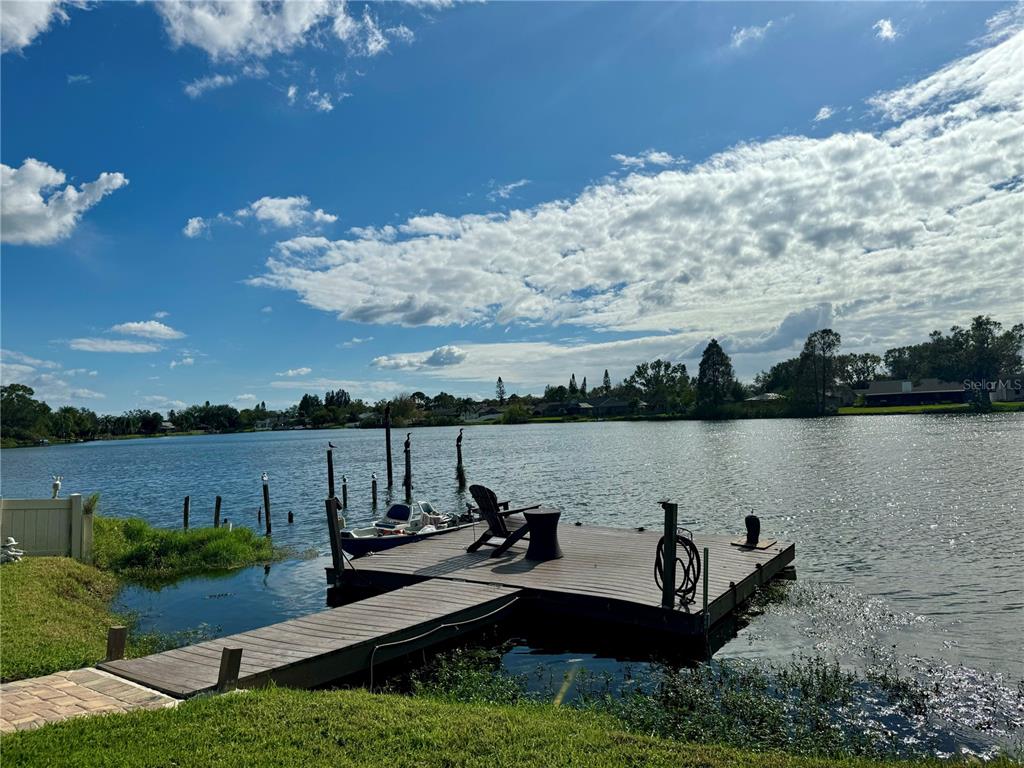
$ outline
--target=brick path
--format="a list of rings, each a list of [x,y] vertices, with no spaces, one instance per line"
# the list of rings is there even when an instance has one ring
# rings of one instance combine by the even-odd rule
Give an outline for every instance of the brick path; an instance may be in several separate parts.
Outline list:
[[[91,714],[171,707],[178,703],[176,699],[96,669],[86,668],[29,679],[0,684],[0,734],[32,728],[73,717]]]

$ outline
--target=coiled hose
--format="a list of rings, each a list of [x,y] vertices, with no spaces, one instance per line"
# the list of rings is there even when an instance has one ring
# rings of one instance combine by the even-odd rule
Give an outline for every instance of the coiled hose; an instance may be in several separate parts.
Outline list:
[[[700,580],[701,572],[701,558],[692,537],[692,532],[686,529],[677,528],[675,536],[676,550],[676,576],[680,581],[674,592],[684,605],[694,602],[697,586]],[[663,535],[658,542],[654,567],[655,580],[660,590],[663,590],[665,563],[665,536]]]

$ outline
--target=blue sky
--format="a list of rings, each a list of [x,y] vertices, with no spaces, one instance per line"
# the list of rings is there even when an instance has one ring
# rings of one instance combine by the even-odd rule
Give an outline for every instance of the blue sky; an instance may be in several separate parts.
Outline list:
[[[843,333],[845,350],[883,350],[986,312],[1008,323],[1021,321],[1022,147],[1021,5],[991,3],[453,4],[263,3],[69,4],[2,2],[2,330],[4,381],[28,382],[53,404],[71,403],[114,412],[131,407],[168,408],[199,401],[288,405],[305,392],[341,387],[370,400],[409,390],[489,395],[499,374],[512,392],[540,392],[545,382],[627,376],[636,362],[661,356],[695,365],[709,337],[722,338],[742,378],[794,354],[809,330],[828,325]]]

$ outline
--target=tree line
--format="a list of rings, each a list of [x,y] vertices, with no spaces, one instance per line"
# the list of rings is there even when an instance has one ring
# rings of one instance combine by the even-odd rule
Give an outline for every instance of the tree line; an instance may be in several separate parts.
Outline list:
[[[494,398],[480,401],[443,392],[431,397],[420,391],[367,403],[342,389],[303,395],[297,403],[280,411],[268,408],[265,401],[240,410],[229,404],[202,403],[166,413],[133,408],[118,415],[99,415],[90,409],[66,406],[53,410],[26,385],[13,383],[0,388],[0,431],[5,445],[53,440],[85,440],[132,435],[153,435],[170,428],[178,432],[219,432],[347,425],[379,426],[388,407],[394,426],[456,424],[483,407],[498,407],[511,423],[528,419],[537,404],[617,399],[649,413],[712,418],[739,414],[734,405],[755,394],[776,393],[785,399],[784,411],[792,415],[818,415],[833,411],[837,387],[860,388],[879,378],[919,381],[931,377],[953,382],[994,380],[1002,376],[1019,376],[1024,366],[1024,323],[1007,329],[989,316],[976,316],[967,327],[953,326],[948,333],[934,331],[924,343],[888,349],[882,356],[871,353],[840,354],[841,335],[828,328],[809,333],[800,355],[777,363],[746,384],[737,379],[729,356],[714,338],[703,351],[696,376],[691,377],[684,363],[661,359],[638,364],[630,375],[615,385],[606,368],[600,384],[589,388],[586,376],[578,382],[574,372],[565,385],[546,385],[543,396],[508,394],[501,376],[497,379]]]

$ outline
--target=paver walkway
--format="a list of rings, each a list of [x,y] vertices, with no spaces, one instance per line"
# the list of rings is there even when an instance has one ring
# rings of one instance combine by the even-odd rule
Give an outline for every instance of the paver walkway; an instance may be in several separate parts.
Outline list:
[[[177,699],[94,668],[86,668],[0,684],[0,734],[28,729],[82,715],[171,707],[178,703]]]

